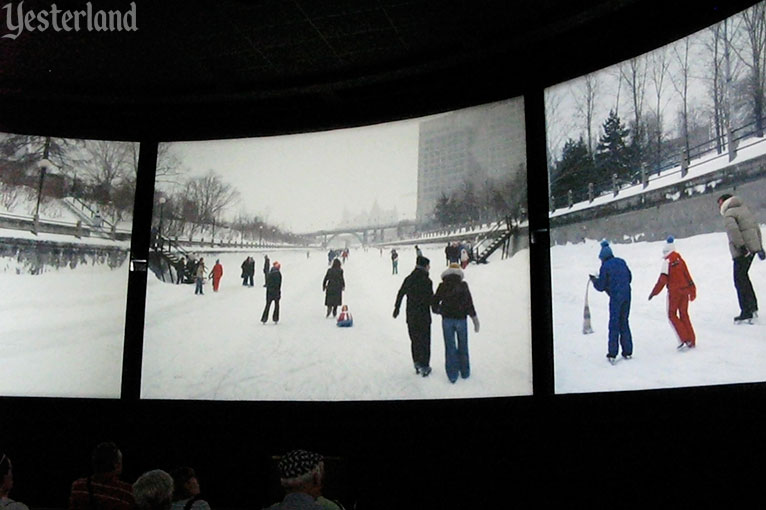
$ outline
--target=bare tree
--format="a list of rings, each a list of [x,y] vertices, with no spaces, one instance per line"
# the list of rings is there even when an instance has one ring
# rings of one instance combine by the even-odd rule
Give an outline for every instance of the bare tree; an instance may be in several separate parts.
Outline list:
[[[650,58],[650,78],[654,89],[655,109],[655,124],[653,137],[656,144],[655,151],[655,167],[659,170],[662,159],[662,148],[664,132],[663,121],[663,111],[667,103],[667,99],[663,104],[664,88],[665,82],[670,64],[667,54],[667,48],[666,46],[653,51]]]
[[[186,187],[187,197],[196,205],[196,214],[198,223],[210,224],[220,222],[221,214],[229,207],[237,203],[240,194],[231,185],[223,182],[211,169],[206,175],[189,180]]]
[[[549,166],[556,158],[558,149],[569,126],[561,126],[565,121],[561,117],[560,111],[564,93],[560,88],[554,88],[544,95],[544,101],[546,125],[546,139],[547,159]]]
[[[584,78],[581,87],[573,94],[578,114],[585,124],[586,140],[589,153],[593,154],[593,123],[597,101],[597,97],[599,90],[600,82],[597,75],[593,73],[588,73]]]
[[[741,16],[746,33],[747,45],[747,51],[739,51],[732,46],[740,59],[750,70],[750,90],[753,103],[753,114],[755,118],[756,136],[764,137],[764,83],[766,79],[766,63],[764,59],[766,53],[766,3],[761,2],[742,12]]]
[[[86,160],[83,170],[96,186],[102,189],[108,198],[112,189],[117,183],[131,178],[131,143],[97,140],[87,140],[84,145],[83,150]]]
[[[647,77],[647,56],[643,55],[631,59],[619,67],[621,80],[627,85],[630,97],[633,113],[632,139],[635,148],[639,148],[643,146],[644,130],[642,125],[643,121],[643,105],[645,97],[645,93]]]
[[[724,149],[724,138],[726,122],[725,92],[726,88],[726,69],[725,65],[726,45],[726,21],[710,26],[707,32],[707,37],[704,41],[704,46],[708,54],[708,70],[705,74],[708,78],[710,97],[712,101],[712,121],[715,134],[717,154],[721,154]]]
[[[182,164],[172,150],[172,145],[168,143],[159,143],[156,164],[155,181],[155,185],[172,184],[178,184],[177,178],[180,174]],[[138,161],[140,153],[140,144],[136,142],[130,144],[130,157],[132,170],[132,179],[134,183],[138,169]]]
[[[545,108],[546,140],[546,152],[548,176],[548,193],[550,196],[551,177],[554,166],[554,162],[557,158],[557,152],[563,144],[566,135],[571,127],[567,119],[561,119],[560,109],[564,92],[559,89],[554,89],[544,95]]]
[[[688,155],[690,150],[689,135],[689,88],[691,76],[690,68],[691,38],[686,37],[672,46],[672,53],[677,65],[677,72],[670,75],[671,81],[681,100],[681,107],[679,112],[681,121],[681,132],[686,153]]]

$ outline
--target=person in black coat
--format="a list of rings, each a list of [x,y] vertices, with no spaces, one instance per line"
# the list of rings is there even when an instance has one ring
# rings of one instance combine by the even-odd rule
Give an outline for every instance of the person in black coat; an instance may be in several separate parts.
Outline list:
[[[340,259],[333,259],[332,265],[327,271],[323,281],[322,288],[325,293],[325,304],[327,308],[326,318],[332,313],[332,316],[335,317],[337,313],[337,307],[342,304],[342,293],[345,288],[345,283]]]
[[[261,321],[264,325],[267,322],[272,301],[274,304],[274,309],[272,318],[275,324],[279,321],[282,276],[280,271],[281,265],[275,260],[271,269],[266,276],[266,304],[261,317]]]
[[[248,281],[252,281],[252,277],[249,273],[252,258],[248,255],[241,265],[242,273],[241,271],[242,285],[244,286],[248,286]],[[249,284],[252,286],[252,283]]]
[[[455,383],[459,375],[464,379],[469,377],[470,371],[468,344],[467,315],[473,320],[475,332],[479,332],[479,322],[467,283],[463,279],[463,272],[457,263],[451,263],[447,270],[442,273],[442,281],[435,292],[432,302],[432,312],[442,315],[442,326],[445,345],[445,366],[448,378],[451,383]]]
[[[184,271],[185,273],[186,264],[185,260],[182,255],[175,264],[176,274],[176,284],[180,284],[185,278]]]
[[[264,258],[264,264],[263,268],[264,278],[264,287],[266,287],[266,280],[272,266],[271,265],[269,257],[265,253]],[[254,271],[254,259],[253,261],[253,273]]]
[[[430,266],[430,261],[426,257],[418,256],[416,260],[416,267],[404,280],[397,294],[393,315],[394,319],[398,317],[403,296],[407,296],[406,318],[411,345],[411,351],[416,373],[425,377],[430,374],[431,313],[430,308],[433,296],[433,285],[428,273]]]

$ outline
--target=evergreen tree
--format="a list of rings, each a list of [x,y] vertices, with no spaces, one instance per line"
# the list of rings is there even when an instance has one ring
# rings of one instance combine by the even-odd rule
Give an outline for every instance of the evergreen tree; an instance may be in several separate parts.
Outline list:
[[[626,142],[630,132],[622,123],[616,112],[612,110],[602,126],[603,131],[596,149],[595,162],[598,177],[594,184],[598,192],[611,188],[612,176],[616,172],[619,182],[631,181],[637,172],[634,168],[631,151]]]
[[[595,167],[585,141],[581,136],[578,140],[568,139],[563,147],[561,160],[556,165],[551,176],[551,194],[556,200],[556,207],[561,206],[565,203],[568,191],[572,189],[575,202],[583,200],[587,198],[588,183],[596,180]]]
[[[435,206],[433,213],[435,221],[442,227],[451,223],[453,214],[451,210],[451,206],[450,201],[446,194],[442,193]]]

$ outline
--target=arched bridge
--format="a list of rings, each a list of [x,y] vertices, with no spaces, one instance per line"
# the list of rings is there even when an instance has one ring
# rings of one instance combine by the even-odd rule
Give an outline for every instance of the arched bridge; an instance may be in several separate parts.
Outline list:
[[[402,220],[402,221],[363,226],[352,226],[327,229],[300,234],[303,237],[307,238],[312,237],[318,240],[324,248],[329,245],[337,236],[344,235],[352,235],[364,246],[371,244],[386,242],[387,237],[391,240],[413,232],[415,229],[416,224],[414,220]],[[391,231],[395,229],[395,233]]]

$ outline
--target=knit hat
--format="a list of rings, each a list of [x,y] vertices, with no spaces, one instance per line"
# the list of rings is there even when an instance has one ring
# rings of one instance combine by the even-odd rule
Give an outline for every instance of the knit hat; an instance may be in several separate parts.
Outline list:
[[[323,461],[323,457],[319,454],[303,450],[293,450],[284,455],[278,464],[281,479],[293,479],[309,473],[313,470]]]
[[[416,260],[416,266],[425,267],[429,265],[430,265],[430,260],[427,258],[423,256],[418,256]]]
[[[728,193],[724,193],[718,197],[717,201],[719,204],[724,201],[730,199],[728,198],[732,198],[732,195]]]
[[[665,256],[674,251],[675,251],[674,238],[673,236],[669,236],[666,241],[666,242],[663,246],[662,252],[664,257]]]
[[[607,240],[602,240],[600,244],[602,248],[601,249],[599,255],[599,257],[602,261],[607,259],[613,257],[613,253],[611,249]]]

